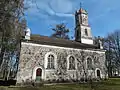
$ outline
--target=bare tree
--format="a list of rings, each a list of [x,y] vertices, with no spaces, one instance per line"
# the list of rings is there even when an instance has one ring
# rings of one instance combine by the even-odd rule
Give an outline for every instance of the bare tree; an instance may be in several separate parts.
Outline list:
[[[24,14],[24,5],[23,1],[25,0],[1,0],[0,3],[0,24],[1,40],[1,45],[0,49],[1,47],[0,58],[0,76],[5,76],[1,78],[4,79],[6,79],[8,76],[9,69],[8,71],[10,65],[9,65],[11,61],[11,57],[14,55],[17,50],[18,47],[20,43],[21,34],[20,33],[23,29],[22,25],[21,25],[23,20],[25,19],[23,18],[22,18]]]
[[[111,72],[115,70],[115,69],[119,69],[120,67],[119,68],[120,62],[120,30],[118,30],[110,34],[105,38],[104,47],[106,50],[106,54],[107,64],[109,77],[111,77],[113,73]]]

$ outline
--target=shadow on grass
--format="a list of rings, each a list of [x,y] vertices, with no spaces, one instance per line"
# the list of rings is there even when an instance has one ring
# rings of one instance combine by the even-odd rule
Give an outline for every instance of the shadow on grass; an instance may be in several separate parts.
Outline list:
[[[24,87],[10,86],[6,87],[2,87],[2,89],[0,86],[0,90],[120,90],[120,79],[115,79],[117,80],[113,79],[109,79],[109,80],[98,82],[87,83],[81,84],[83,83],[79,84],[80,83],[74,84],[76,83],[72,84],[63,84],[49,85],[45,85],[38,87],[28,86]]]
[[[0,86],[6,86],[15,85],[16,84],[16,80],[8,80],[6,81],[0,80]]]

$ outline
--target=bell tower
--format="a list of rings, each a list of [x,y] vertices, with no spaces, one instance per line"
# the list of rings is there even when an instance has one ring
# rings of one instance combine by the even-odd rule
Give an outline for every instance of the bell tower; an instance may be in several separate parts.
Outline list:
[[[81,8],[79,9],[81,10],[77,10],[75,14],[75,21],[76,25],[75,30],[75,40],[81,43],[89,44],[93,44],[93,40],[91,32],[91,28],[88,23],[88,15],[87,11]]]

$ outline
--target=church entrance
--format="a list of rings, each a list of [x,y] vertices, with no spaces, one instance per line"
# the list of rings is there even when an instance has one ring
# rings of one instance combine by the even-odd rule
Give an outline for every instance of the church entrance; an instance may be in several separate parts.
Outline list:
[[[36,82],[40,82],[41,80],[42,74],[42,70],[43,69],[39,68],[36,70]]]
[[[97,77],[101,78],[99,77],[101,77],[100,74],[100,70],[97,70]]]

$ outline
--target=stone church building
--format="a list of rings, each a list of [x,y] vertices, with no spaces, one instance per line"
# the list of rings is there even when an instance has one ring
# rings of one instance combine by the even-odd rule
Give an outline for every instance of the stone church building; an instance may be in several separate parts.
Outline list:
[[[27,29],[26,31],[25,40],[22,40],[21,43],[20,59],[19,62],[17,77],[17,83],[21,83],[29,81],[39,82],[43,80],[44,81],[48,82],[61,81],[77,81],[82,79],[85,78],[89,79],[90,78],[105,78],[106,76],[105,57],[105,49],[104,51],[101,43],[99,40],[99,46],[94,44],[94,42],[93,37],[91,32],[91,28],[88,23],[88,15],[87,11],[81,8],[80,10],[76,11],[75,18],[76,23],[75,32],[75,40],[67,40],[55,38],[51,38],[46,36],[32,35],[30,35],[30,29]]]

